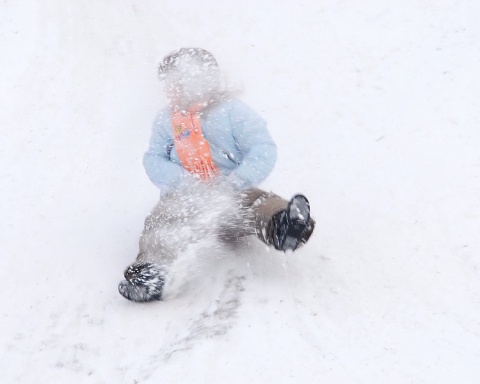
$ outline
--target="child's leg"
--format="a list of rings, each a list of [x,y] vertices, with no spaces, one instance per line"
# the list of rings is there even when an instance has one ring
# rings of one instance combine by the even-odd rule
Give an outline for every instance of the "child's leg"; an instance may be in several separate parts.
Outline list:
[[[310,216],[310,209],[308,201],[303,195],[297,195],[288,201],[275,194],[255,188],[247,190],[244,194],[243,206],[249,212],[252,229],[259,239],[265,243],[273,246],[279,250],[294,250],[306,243],[310,237],[314,230],[315,222]]]
[[[157,300],[161,300],[164,283],[170,266],[182,249],[182,244],[177,242],[173,243],[169,242],[169,238],[167,229],[177,225],[178,217],[171,214],[168,210],[172,203],[167,195],[158,203],[150,215],[147,216],[139,242],[139,252],[136,258],[136,261],[127,267],[124,272],[125,280],[120,283],[118,288],[121,295],[132,301],[139,302],[145,302]],[[159,237],[159,231],[163,228],[165,229]]]

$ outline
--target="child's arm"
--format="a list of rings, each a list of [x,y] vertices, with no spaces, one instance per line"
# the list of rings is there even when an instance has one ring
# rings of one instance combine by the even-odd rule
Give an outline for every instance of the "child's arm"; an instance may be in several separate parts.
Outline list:
[[[171,161],[170,154],[173,147],[173,139],[171,135],[171,121],[167,111],[163,111],[158,115],[153,124],[149,147],[147,151],[144,155],[143,162],[144,167],[147,174],[150,179],[157,187],[169,189],[177,183],[184,174],[183,167],[179,164]]]
[[[230,110],[230,119],[232,126],[232,130],[237,146],[243,155],[243,159],[240,165],[231,173],[230,178],[238,188],[242,189],[256,186],[266,178],[272,170],[276,162],[277,150],[276,146],[267,129],[266,123],[258,114],[245,104],[238,100],[234,100]]]

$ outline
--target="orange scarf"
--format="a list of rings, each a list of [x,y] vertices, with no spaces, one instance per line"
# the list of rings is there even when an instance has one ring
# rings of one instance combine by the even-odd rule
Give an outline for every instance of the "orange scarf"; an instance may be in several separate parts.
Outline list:
[[[206,180],[219,175],[219,172],[212,159],[210,145],[203,135],[201,127],[200,114],[198,109],[192,109],[183,114],[178,111],[172,111],[172,123],[174,140],[174,144],[178,154],[181,163],[184,169],[191,173],[199,176],[201,180]]]

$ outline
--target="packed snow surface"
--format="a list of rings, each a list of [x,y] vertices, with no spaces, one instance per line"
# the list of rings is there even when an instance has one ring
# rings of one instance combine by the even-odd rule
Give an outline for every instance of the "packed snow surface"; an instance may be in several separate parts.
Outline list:
[[[477,0],[407,1],[190,1],[59,1],[1,1],[0,6],[0,128],[1,132],[0,171],[1,252],[0,369],[2,383],[450,383],[478,383],[480,379],[480,73],[480,4]],[[141,162],[155,114],[166,102],[157,78],[157,65],[165,55],[181,47],[202,47],[214,53],[230,87],[242,91],[242,98],[266,119],[280,154],[275,170],[261,186],[288,198],[299,191],[308,197],[317,226],[309,244],[297,252],[285,254],[270,250],[255,240],[228,252],[217,247],[185,251],[160,303],[138,304],[127,301],[116,292],[124,268],[134,260],[145,217],[158,201],[159,193],[144,174]]]

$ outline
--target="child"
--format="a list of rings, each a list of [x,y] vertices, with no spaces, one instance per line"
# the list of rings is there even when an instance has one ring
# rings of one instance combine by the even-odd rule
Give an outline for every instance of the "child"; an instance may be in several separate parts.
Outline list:
[[[158,240],[157,231],[163,226],[170,226],[180,231],[185,224],[185,216],[180,217],[178,208],[171,209],[172,204],[182,199],[182,187],[186,178],[201,180],[197,193],[207,202],[215,199],[218,188],[233,189],[239,198],[238,203],[243,219],[240,225],[221,225],[216,229],[225,241],[231,241],[252,233],[266,244],[282,251],[295,250],[307,241],[312,234],[315,224],[310,215],[309,201],[302,195],[294,195],[290,201],[256,188],[273,169],[276,159],[276,146],[271,137],[262,118],[245,104],[232,96],[223,89],[219,68],[213,54],[199,48],[183,48],[165,57],[159,67],[159,76],[164,83],[169,106],[159,114],[154,122],[149,149],[145,154],[143,164],[149,178],[162,191],[159,203],[147,218],[140,242],[140,249],[136,261],[125,270],[125,281],[120,282],[119,291],[126,299],[138,302],[160,300],[168,268],[182,248],[172,246],[168,239]],[[199,240],[192,236],[187,242]]]

